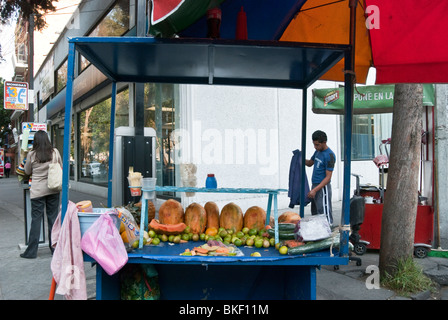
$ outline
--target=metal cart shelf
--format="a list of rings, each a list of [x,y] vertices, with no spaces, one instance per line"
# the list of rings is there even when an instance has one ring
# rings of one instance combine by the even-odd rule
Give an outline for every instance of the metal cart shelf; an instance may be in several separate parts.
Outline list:
[[[266,214],[266,224],[269,224],[272,205],[273,204],[274,213],[275,229],[275,243],[279,243],[278,234],[278,204],[277,197],[280,192],[287,192],[287,189],[274,189],[252,188],[203,188],[185,187],[163,186],[156,186],[155,189],[142,189],[142,193],[149,192],[159,191],[174,192],[193,192],[220,193],[241,193],[264,194],[269,194],[267,207]],[[144,230],[149,222],[147,215],[143,214],[140,223],[140,230]],[[142,206],[141,213],[147,213],[147,199],[142,199]],[[140,234],[139,248],[143,248],[143,233]]]

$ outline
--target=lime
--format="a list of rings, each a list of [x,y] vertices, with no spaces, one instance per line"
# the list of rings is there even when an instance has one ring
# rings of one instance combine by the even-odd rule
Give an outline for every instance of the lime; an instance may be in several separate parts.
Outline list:
[[[235,234],[237,238],[242,238],[244,235],[245,234],[241,231],[237,231],[239,232],[235,232],[237,233]]]
[[[158,245],[160,243],[160,239],[158,238],[153,238],[152,242],[151,243],[151,244],[156,245]]]
[[[287,254],[288,250],[288,247],[286,246],[281,246],[279,250],[279,253],[282,254]]]
[[[254,252],[250,254],[252,255],[250,256],[257,257],[261,257],[261,254],[258,252]]]
[[[161,237],[161,241],[165,242],[168,241],[168,236],[165,234],[164,233]]]
[[[190,238],[188,233],[184,233],[183,235],[182,233],[181,239],[185,241],[188,241],[189,239]]]
[[[246,245],[249,246],[253,246],[255,241],[254,240],[253,238],[248,238],[246,241]]]
[[[242,243],[241,239],[237,238],[234,243],[234,245],[238,247],[242,245]]]
[[[258,233],[257,229],[253,228],[254,229],[250,229],[248,233],[250,236],[255,235]]]
[[[225,238],[228,234],[226,230],[224,229],[223,229],[219,232],[219,236],[222,236],[220,237]]]
[[[132,247],[134,248],[138,248],[139,244],[139,240],[137,240],[133,242]]]
[[[197,234],[193,234],[192,239],[194,241],[199,241],[199,235]]]
[[[248,234],[248,233],[250,229],[248,227],[244,227],[242,230],[242,231],[244,234]]]
[[[270,244],[269,240],[265,239],[263,241],[263,247],[265,248],[269,248]]]
[[[259,239],[255,240],[254,245],[255,243],[255,247],[260,248],[263,246],[263,239]]]
[[[281,243],[279,242],[275,244],[275,249],[278,250],[279,250],[280,246],[281,248]]]
[[[154,230],[150,230],[148,231],[148,235],[150,238],[154,238],[156,235],[155,231]]]
[[[270,238],[270,240],[269,238],[270,246],[275,246],[275,238]]]
[[[173,240],[174,243],[180,243],[181,237],[180,235],[176,235]]]
[[[200,236],[200,240],[205,240],[206,235],[204,234],[206,233],[201,233]]]
[[[190,227],[188,226],[186,226],[185,230],[184,228],[184,233],[190,233]]]
[[[171,235],[168,237],[168,241],[170,242],[173,242],[174,236],[175,235]]]

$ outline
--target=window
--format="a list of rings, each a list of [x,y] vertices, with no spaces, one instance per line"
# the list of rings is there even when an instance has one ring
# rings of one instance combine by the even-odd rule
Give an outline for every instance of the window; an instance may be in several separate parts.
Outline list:
[[[171,140],[171,134],[176,128],[176,121],[178,124],[176,109],[178,99],[177,95],[178,85],[172,84],[162,84],[146,83],[145,88],[144,115],[144,123],[145,127],[153,127],[156,131],[156,170],[157,184],[175,186],[175,170],[174,147],[174,141]]]
[[[78,139],[79,143],[78,162],[78,180],[84,182],[107,186],[109,155],[110,112],[111,108],[111,97],[83,111],[78,114]],[[115,126],[129,126],[129,91],[127,88],[116,95],[116,117]]]
[[[63,89],[66,85],[67,81],[67,58],[56,71],[56,88],[55,92],[57,93]]]
[[[352,143],[352,151],[351,153],[352,161],[361,160],[372,160],[382,152],[385,152],[384,148],[380,150],[381,141],[391,137],[392,119],[392,113],[385,113],[383,114],[373,114],[353,115]],[[341,137],[343,137],[344,123],[344,117],[341,117]],[[344,149],[344,139],[342,139],[341,158],[342,160],[344,157],[343,151]]]
[[[133,4],[134,1],[126,0],[118,0],[112,8],[111,8],[106,15],[98,24],[87,36],[96,37],[121,36],[128,32],[132,26],[132,20],[130,14],[135,15],[130,9],[131,7],[135,7]],[[91,63],[80,54],[79,72],[81,72]]]

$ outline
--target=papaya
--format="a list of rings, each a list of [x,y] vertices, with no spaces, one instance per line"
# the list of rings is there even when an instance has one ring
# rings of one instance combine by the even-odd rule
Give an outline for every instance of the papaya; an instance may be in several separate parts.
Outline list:
[[[155,215],[156,211],[155,206],[153,202],[149,200],[147,200],[147,212],[148,220],[146,221],[150,221],[155,218]],[[142,203],[141,201],[137,203],[133,206],[140,208],[141,211]]]
[[[243,214],[241,208],[237,205],[232,202],[227,204],[223,207],[221,211],[219,223],[220,223],[220,227],[222,227],[226,229],[231,229],[235,231],[236,232],[241,231],[243,227]]]
[[[281,223],[293,223],[295,224],[301,219],[299,214],[291,211],[289,211],[282,213],[278,218],[278,222]]]
[[[215,202],[209,201],[204,206],[205,212],[206,210],[207,220],[207,228],[214,228],[219,229],[219,209],[216,203]]]
[[[158,221],[159,220],[153,219],[152,219],[148,226],[150,228],[149,229],[153,230],[158,234],[174,235],[182,233],[185,229],[186,227],[185,223],[182,222],[177,224],[163,224]]]
[[[266,218],[266,214],[265,210],[258,206],[253,206],[249,208],[248,208],[245,213],[244,215],[243,222],[244,227],[246,227],[250,229],[254,229],[260,230],[264,228],[265,226]]]
[[[182,206],[181,203],[173,199],[169,199],[166,201],[160,206],[159,211],[159,220],[161,224],[176,224],[184,222],[184,211]]]
[[[207,219],[207,215],[205,210],[203,206],[197,203],[191,203],[186,209],[184,219],[186,226],[190,227],[190,232],[194,234],[199,234],[204,232],[206,227]]]

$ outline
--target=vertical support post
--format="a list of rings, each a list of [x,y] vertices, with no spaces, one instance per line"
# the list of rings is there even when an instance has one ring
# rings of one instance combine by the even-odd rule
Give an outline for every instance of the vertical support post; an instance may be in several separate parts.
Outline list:
[[[342,208],[343,212],[341,224],[348,227],[350,223],[350,190],[351,168],[351,157],[352,135],[353,105],[353,93],[355,78],[355,41],[356,19],[356,14],[357,0],[350,0],[349,4],[350,10],[350,49],[345,52],[344,61],[345,59],[345,75],[344,79],[345,101],[344,128],[344,167],[343,190],[343,199]],[[340,243],[340,256],[348,256],[349,231],[344,228],[341,232]]]
[[[302,88],[302,105],[303,103],[302,110],[302,140],[301,151],[302,151],[301,155],[302,159],[301,176],[301,184],[300,205],[300,215],[303,219],[304,215],[305,191],[305,171],[306,149],[306,136],[307,114],[307,88]]]
[[[109,157],[108,180],[108,199],[107,204],[108,208],[112,208],[112,197],[113,191],[112,193],[113,187],[112,181],[113,175],[113,168],[114,146],[114,136],[115,122],[116,100],[117,86],[115,80],[112,84],[111,106],[110,121],[110,126],[109,149]]]
[[[71,113],[73,101],[73,89],[74,71],[75,49],[75,43],[69,40],[68,62],[67,69],[67,75],[66,94],[64,128],[63,149],[63,153],[62,160],[63,164],[62,168],[63,172],[62,188],[61,211],[61,224],[63,220],[68,207],[69,185],[70,156],[71,129],[72,117]]]

